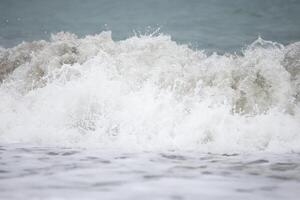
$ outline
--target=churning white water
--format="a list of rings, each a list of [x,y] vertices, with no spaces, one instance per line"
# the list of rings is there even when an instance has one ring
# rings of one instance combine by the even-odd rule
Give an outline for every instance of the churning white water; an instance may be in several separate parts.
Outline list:
[[[186,45],[181,45],[171,40],[170,36],[158,34],[136,36],[120,41],[113,41],[110,32],[103,32],[98,35],[79,38],[74,34],[62,32],[52,36],[50,41],[38,41],[20,44],[12,48],[0,50],[0,199],[152,199],[170,199],[174,200],[189,199],[217,199],[221,198],[236,199],[295,199],[299,196],[300,170],[299,152],[300,148],[300,42],[286,46],[259,38],[239,53],[219,55],[193,49]]]
[[[110,32],[103,32],[97,35],[80,38],[73,34],[62,32],[52,36],[50,41],[39,41],[24,43],[9,49],[0,48],[0,77],[2,82],[0,86],[0,143],[26,143],[40,145],[49,145],[131,149],[148,150],[191,150],[216,153],[265,151],[270,152],[300,152],[300,44],[296,43],[286,46],[259,38],[251,44],[243,49],[241,53],[220,55],[216,54],[209,54],[204,51],[191,49],[186,45],[181,45],[171,40],[170,36],[159,34],[136,36],[120,41],[113,41]]]
[[[0,200],[200,200],[298,200],[300,195],[300,44],[300,0],[210,0],[113,0],[58,0],[40,1],[0,0]],[[158,30],[151,33],[155,27],[161,27],[162,34]],[[132,36],[133,32],[147,32]],[[256,38],[260,34],[264,39]]]

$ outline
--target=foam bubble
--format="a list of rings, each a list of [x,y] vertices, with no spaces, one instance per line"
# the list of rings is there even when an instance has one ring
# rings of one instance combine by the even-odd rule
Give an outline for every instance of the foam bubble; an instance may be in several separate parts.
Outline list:
[[[50,41],[37,41],[30,43],[23,43],[13,48],[0,50],[0,93],[1,97],[0,108],[0,140],[5,143],[18,142],[48,145],[119,148],[149,150],[157,150],[176,149],[218,152],[280,151],[297,153],[300,149],[300,114],[299,107],[300,85],[299,60],[300,46],[297,42],[286,47],[280,44],[264,40],[260,38],[243,50],[241,54],[210,55],[202,51],[192,49],[185,45],[179,45],[165,34],[136,36],[120,41],[113,41],[110,32],[103,32],[98,35],[80,38],[70,33],[59,33],[52,36]]]

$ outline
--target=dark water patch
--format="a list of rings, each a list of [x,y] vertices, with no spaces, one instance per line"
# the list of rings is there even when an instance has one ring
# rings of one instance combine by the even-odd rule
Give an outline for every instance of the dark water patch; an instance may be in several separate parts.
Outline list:
[[[81,152],[77,151],[68,151],[63,153],[62,152],[62,156],[67,156],[77,154]]]
[[[251,165],[256,164],[260,164],[269,163],[269,161],[264,159],[260,159],[252,161],[245,163]]]
[[[100,158],[93,156],[88,156],[86,157],[85,158],[85,159],[90,160],[96,160]]]
[[[62,165],[63,169],[68,170],[78,169],[81,168],[82,170],[83,167],[75,163],[73,163],[71,164],[63,165],[63,167]]]
[[[271,165],[270,164],[270,169],[274,171],[285,171],[292,170],[296,169],[299,165],[295,163],[276,163]]]
[[[269,178],[281,180],[288,181],[289,180],[293,180],[293,178],[291,177],[280,175],[272,175],[268,176]]]
[[[19,155],[15,155],[14,154],[13,158],[19,159],[23,157]]]
[[[32,152],[37,153],[44,153],[49,151],[53,148],[39,147],[32,147],[31,150]]]
[[[162,157],[167,159],[174,160],[178,160],[182,161],[183,160],[187,160],[187,158],[183,156],[179,155],[171,154],[160,154]]]
[[[175,200],[182,200],[185,198],[183,196],[177,195],[174,195],[170,196],[170,199]]]
[[[232,157],[240,155],[236,153],[232,153],[234,154],[222,154],[222,156],[227,157]]]
[[[23,177],[31,176],[35,175],[40,174],[40,173],[34,170],[24,170],[24,171],[20,173],[15,175],[15,176],[10,177],[10,178],[14,178]]]
[[[209,175],[214,174],[210,171],[202,171],[201,173],[204,175]]]
[[[115,156],[114,159],[117,160],[122,160],[134,158],[138,155],[131,153],[123,153],[118,156]]]
[[[223,176],[229,176],[233,174],[229,171],[222,171],[220,174]]]
[[[249,189],[240,188],[236,189],[236,192],[245,193],[250,193],[254,192],[254,189]]]
[[[73,183],[72,185],[62,185],[58,184],[56,185],[50,184],[52,185],[39,186],[35,186],[34,189],[41,190],[49,189],[60,190],[75,190],[73,191],[80,190],[86,190],[90,188],[90,186],[86,184]]]
[[[209,162],[211,163],[215,163],[223,161],[221,160],[213,159],[215,160],[210,160]]]
[[[16,148],[17,151],[29,153],[30,152],[32,152],[32,149],[28,148]]]
[[[111,161],[107,160],[106,160],[98,159],[100,160],[96,160],[100,163],[107,164],[111,164]]]
[[[61,154],[57,152],[48,152],[47,155],[56,156]]]
[[[113,158],[117,160],[121,159],[122,160],[130,158],[129,156],[120,156]]]
[[[51,159],[48,157],[42,156],[44,157],[40,157],[36,158],[40,161],[44,161],[49,160]]]
[[[228,167],[230,168],[229,169],[233,170],[242,171],[248,168],[246,165],[242,164],[239,165],[233,166]]]
[[[104,159],[97,157],[92,156],[88,156],[86,157],[78,159],[81,161],[88,162],[99,163],[106,164],[110,164],[113,163],[109,160]]]
[[[179,166],[175,166],[170,169],[175,170],[185,170],[183,171],[188,170],[197,170],[201,169],[199,170],[204,169],[208,168],[207,167],[206,165],[195,166],[181,165]]]
[[[215,158],[215,156],[203,156],[199,158],[199,159],[203,161],[210,160]]]
[[[144,175],[143,178],[147,180],[155,180],[160,179],[166,177],[162,175]]]
[[[119,186],[125,184],[125,182],[119,181],[106,181],[102,182],[97,182],[92,184],[92,187],[99,187],[114,186]]]
[[[262,175],[258,172],[248,172],[248,174],[253,176],[257,176]]]
[[[209,167],[206,165],[193,166],[192,168],[194,168],[194,169],[205,169]],[[190,168],[191,168],[191,167]]]
[[[265,186],[258,188],[263,191],[273,191],[277,189],[279,187],[275,186]]]

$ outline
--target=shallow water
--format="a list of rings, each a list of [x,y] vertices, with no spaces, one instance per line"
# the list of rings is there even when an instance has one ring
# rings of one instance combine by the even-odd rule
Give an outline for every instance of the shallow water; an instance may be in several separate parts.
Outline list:
[[[171,151],[161,152],[120,152],[115,150],[42,147],[23,145],[11,145],[1,144],[0,199],[125,199],[172,199],[176,200],[183,199],[217,199],[221,198],[240,199],[298,199],[300,183],[300,154],[211,154],[196,152]]]

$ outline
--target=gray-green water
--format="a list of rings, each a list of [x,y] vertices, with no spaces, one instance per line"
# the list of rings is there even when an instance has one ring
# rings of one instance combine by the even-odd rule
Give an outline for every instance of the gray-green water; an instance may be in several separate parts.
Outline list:
[[[252,42],[260,35],[265,39],[274,41],[285,44],[293,43],[300,40],[300,0],[225,0],[125,0],[87,0],[89,1],[77,0],[0,0],[0,45],[7,47],[15,45],[24,40],[29,41],[49,38],[50,33],[61,31],[67,31],[81,35],[81,36],[98,33],[104,30],[112,30],[114,38],[118,40],[127,38],[133,35],[133,31],[145,33],[160,27],[162,32],[170,35],[177,41],[183,43],[188,43],[197,48],[206,50],[223,52],[228,51],[235,51]]]

